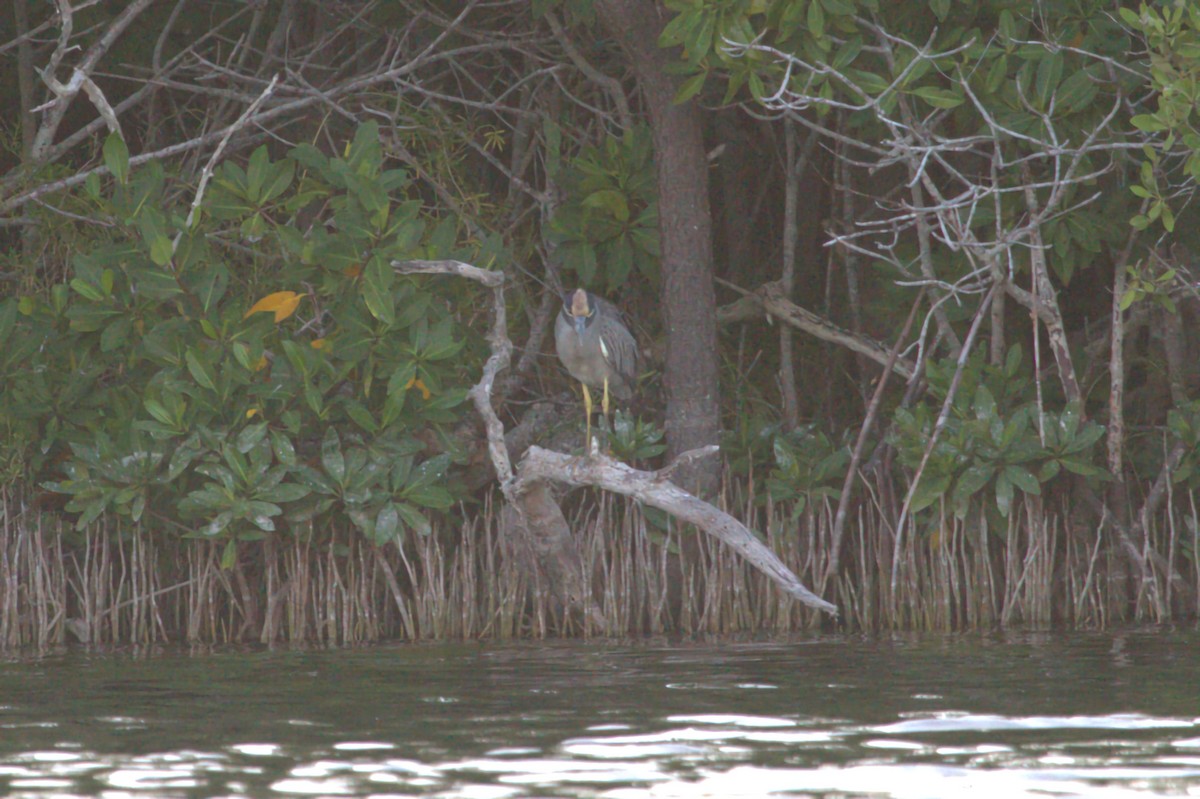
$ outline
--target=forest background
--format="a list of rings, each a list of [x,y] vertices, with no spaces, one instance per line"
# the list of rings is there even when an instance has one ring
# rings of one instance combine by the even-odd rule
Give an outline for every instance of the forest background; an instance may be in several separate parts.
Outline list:
[[[82,641],[316,640],[802,629],[832,623],[855,629],[1076,625],[1194,618],[1200,605],[1200,420],[1193,195],[1200,170],[1200,8],[1193,2],[878,0],[254,0],[16,0],[0,21],[0,98],[14,113],[0,128],[0,641],[9,646]],[[394,263],[451,259],[502,272],[514,359],[492,391],[514,458],[532,444],[579,452],[583,412],[548,342],[564,288],[582,284],[625,309],[643,352],[638,402],[604,425],[607,451],[650,469],[717,442],[720,458],[684,459],[672,477],[745,521],[814,591],[839,606],[838,622],[801,607],[720,545],[637,501],[582,489],[563,494],[585,596],[569,595],[509,533],[477,414],[465,398],[489,354],[489,295],[468,281],[406,273]]]

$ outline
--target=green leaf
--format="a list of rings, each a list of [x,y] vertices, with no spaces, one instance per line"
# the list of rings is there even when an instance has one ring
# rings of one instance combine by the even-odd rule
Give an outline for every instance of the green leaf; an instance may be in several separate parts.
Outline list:
[[[1038,65],[1035,85],[1038,97],[1043,107],[1047,106],[1061,80],[1064,66],[1064,60],[1061,52],[1051,52],[1041,59]]]
[[[1119,7],[1118,12],[1124,22],[1130,26],[1137,30],[1141,30],[1141,19],[1138,13],[1127,7]]]
[[[952,475],[943,475],[935,477],[923,477],[914,493],[910,508],[911,512],[915,513],[933,504],[944,496],[952,481]]]
[[[964,101],[963,95],[954,89],[931,86],[925,86],[912,90],[913,94],[920,97],[933,107],[944,109],[951,109],[961,105]]]
[[[133,324],[129,318],[125,317],[116,319],[104,329],[101,335],[100,346],[102,352],[107,353],[124,349],[127,345],[129,337],[133,330]]]
[[[1099,440],[1104,434],[1104,428],[1097,424],[1089,422],[1072,440],[1067,443],[1064,452],[1067,454],[1077,454],[1089,448]]]
[[[159,266],[165,266],[171,262],[174,252],[172,241],[164,235],[160,235],[151,242],[149,254],[152,262]]]
[[[297,461],[295,450],[292,441],[284,432],[277,430],[271,430],[270,435],[272,448],[276,461],[286,467],[292,467],[296,465]]]
[[[188,467],[204,450],[200,442],[198,433],[194,433],[178,446],[173,454],[169,463],[166,478],[168,482],[173,481],[183,473]]]
[[[699,24],[690,29],[684,43],[687,61],[691,64],[697,64],[710,54],[716,21],[716,14],[710,13],[703,13]]]
[[[701,71],[685,80],[674,95],[673,104],[682,104],[689,100],[701,91],[707,78],[707,71]]]
[[[214,368],[207,358],[197,354],[196,350],[189,348],[184,356],[189,371],[198,384],[211,391],[217,391],[216,378]]]
[[[451,507],[454,503],[453,496],[445,488],[435,485],[418,485],[402,493],[405,499],[418,505],[429,508],[442,509]]]
[[[263,186],[260,198],[260,202],[265,204],[282,195],[290,186],[294,178],[295,162],[289,158],[274,165],[270,176]]]
[[[1060,106],[1069,112],[1075,112],[1084,110],[1090,106],[1099,91],[1099,83],[1086,69],[1078,69],[1071,74],[1060,84],[1058,97]]]
[[[1009,465],[1005,467],[1004,476],[1016,487],[1028,494],[1036,495],[1040,495],[1041,491],[1041,485],[1035,476],[1027,470],[1021,467],[1013,465]]]
[[[231,569],[236,565],[238,552],[237,551],[237,544],[236,540],[231,538],[227,543],[223,551],[221,562],[221,569],[227,571]],[[224,528],[225,524],[221,524],[220,530]]]
[[[270,503],[284,503],[296,501],[311,493],[311,487],[297,483],[282,483],[272,488],[264,490],[256,495],[260,500]]]
[[[346,402],[344,405],[348,416],[365,431],[371,434],[376,434],[380,429],[380,425],[375,420],[370,410],[360,403],[352,400]]]
[[[1006,356],[1004,371],[1005,376],[1010,380],[1016,376],[1021,364],[1023,352],[1020,343],[1014,343],[1010,348]]]
[[[391,286],[395,276],[394,270],[379,256],[373,256],[368,262],[364,276],[362,296],[369,312],[377,319],[386,325],[391,325],[395,320],[395,306]]]
[[[1056,460],[1052,460],[1045,463],[1039,470],[1038,479],[1043,483],[1047,482],[1057,476],[1061,469],[1060,463]]]
[[[1070,472],[1081,476],[1095,478],[1106,477],[1109,473],[1104,469],[1100,468],[1086,462],[1072,458],[1062,458],[1059,462],[1063,468]]]
[[[1168,125],[1159,119],[1156,115],[1148,114],[1138,114],[1130,118],[1130,124],[1136,128],[1145,132],[1160,132],[1168,129]]]
[[[269,155],[267,151],[266,145],[261,145],[251,155],[247,165],[246,174],[247,185],[246,190],[246,197],[253,203],[258,204],[262,188],[267,178],[270,167]]]
[[[1016,38],[1017,34],[1014,16],[1011,10],[1005,8],[1000,12],[998,24],[999,33],[1004,40],[1011,40]]]
[[[394,503],[386,503],[380,510],[374,524],[374,544],[382,545],[395,540],[398,536],[400,521],[399,513]]]
[[[859,55],[863,47],[863,42],[862,37],[857,35],[848,39],[838,50],[833,59],[832,66],[839,71],[850,65]]]
[[[347,472],[345,458],[342,452],[340,438],[336,429],[330,426],[323,437],[321,459],[325,471],[336,484],[344,486]]]
[[[1014,493],[1013,486],[1008,477],[1006,472],[1001,472],[998,476],[996,481],[995,492],[997,507],[1001,515],[1006,518],[1010,515],[1011,505]]]
[[[393,503],[398,514],[405,524],[422,536],[428,536],[431,532],[431,526],[429,520],[422,512],[407,504],[403,503]]]
[[[823,38],[825,34],[825,16],[823,8],[818,0],[810,0],[807,13],[807,25],[808,31],[814,38],[819,39]]]
[[[169,426],[173,426],[175,421],[172,415],[160,402],[149,397],[145,397],[143,401],[144,406],[151,416],[163,424]]]
[[[605,189],[593,192],[583,199],[581,205],[586,208],[590,208],[607,211],[609,215],[618,221],[623,223],[629,221],[630,213],[628,202],[624,193],[614,189]]]
[[[244,454],[249,452],[261,442],[264,440],[267,434],[267,425],[264,421],[260,423],[248,425],[240,432],[236,440],[236,447],[238,451]]]
[[[962,507],[974,497],[992,478],[996,472],[995,467],[989,464],[974,464],[964,471],[957,480],[953,494],[953,504],[957,507]]]
[[[206,265],[195,286],[194,290],[205,312],[212,313],[224,295],[230,279],[230,272],[224,263],[217,262]]]
[[[119,134],[112,132],[106,139],[102,149],[104,164],[120,184],[127,183],[129,172],[129,152],[126,144]]]
[[[690,31],[700,26],[703,13],[700,8],[689,8],[676,16],[667,23],[659,36],[658,43],[660,47],[667,48],[683,44]]]

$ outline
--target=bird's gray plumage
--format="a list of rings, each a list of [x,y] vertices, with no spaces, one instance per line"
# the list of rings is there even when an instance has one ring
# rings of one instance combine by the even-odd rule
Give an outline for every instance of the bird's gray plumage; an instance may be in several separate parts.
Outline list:
[[[608,302],[580,288],[564,295],[564,302],[555,324],[555,339],[558,356],[570,374],[585,385],[600,388],[607,377],[609,390],[618,400],[627,401],[632,397],[632,390],[637,377],[638,359],[636,341],[626,325],[619,310]]]

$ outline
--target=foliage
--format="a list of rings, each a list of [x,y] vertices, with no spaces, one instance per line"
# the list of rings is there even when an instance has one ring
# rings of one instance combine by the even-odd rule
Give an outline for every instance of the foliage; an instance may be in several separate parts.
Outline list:
[[[1039,223],[1038,237],[1054,246],[1053,270],[1065,282],[1096,263],[1103,245],[1124,235],[1108,220],[1135,216],[1136,208],[1125,190],[1103,196],[1094,189],[1101,176],[1128,161],[1121,156],[1141,134],[1115,115],[1129,105],[1123,99],[1144,89],[1144,78],[1124,64],[1134,41],[1105,3],[1061,0],[1041,4],[1033,15],[1006,2],[930,0],[929,14],[913,13],[911,4],[879,3],[874,0],[785,0],[770,3],[673,1],[667,6],[678,12],[665,27],[660,44],[681,47],[678,70],[686,75],[679,97],[696,95],[713,76],[724,81],[723,104],[745,98],[753,106],[815,118],[840,114],[840,146],[881,160],[880,167],[901,163],[914,174],[930,172],[929,191],[947,199],[944,205],[916,200],[952,247],[922,253],[949,284],[1029,235],[1026,184],[1039,187],[1033,195],[1054,206],[1071,206],[1071,213]],[[912,216],[901,212],[886,226],[878,219],[845,242],[861,244],[861,253],[890,263],[905,275],[919,251],[911,237]],[[910,149],[875,150],[875,142],[903,142],[914,128],[923,137]],[[1026,251],[1016,250],[1012,265],[1028,269]],[[978,254],[973,262],[960,256],[964,248]],[[1060,143],[1074,143],[1068,159]]]
[[[275,161],[262,146],[243,165],[224,163],[191,220],[169,198],[164,170],[154,161],[134,171],[122,140],[110,136],[103,153],[113,180],[90,179],[85,189],[97,215],[109,221],[108,233],[76,256],[71,281],[53,287],[47,296],[11,297],[0,304],[1,411],[11,431],[2,444],[9,475],[48,479],[46,487],[65,494],[82,527],[107,510],[140,522],[148,513],[200,537],[236,541],[342,513],[377,544],[430,530],[428,514],[449,508],[456,499],[444,477],[460,456],[444,430],[456,421],[475,360],[455,314],[458,286],[395,275],[392,259],[459,255],[455,217],[433,217],[413,198],[406,171],[385,168],[376,124],[362,125],[340,155],[329,156],[304,143]],[[317,222],[304,230],[297,221],[305,212]]]
[[[1104,478],[1105,471],[1093,463],[1091,452],[1104,431],[1097,423],[1084,420],[1078,407],[1069,405],[1060,412],[1039,413],[1035,402],[1025,398],[1027,383],[1019,377],[1021,349],[1013,346],[1002,368],[984,364],[981,358],[972,358],[965,370],[961,386],[952,403],[949,415],[912,498],[911,508],[915,513],[945,498],[947,509],[962,519],[974,507],[995,508],[1002,517],[1009,514],[1016,492],[1040,496],[1045,485],[1064,471],[1092,479]],[[921,463],[933,427],[934,415],[941,409],[939,404],[924,403],[911,410],[897,410],[892,440],[903,466],[915,470]],[[933,396],[945,397],[955,365],[952,361],[930,364],[929,375]]]
[[[850,459],[850,452],[847,446],[834,444],[827,435],[812,423],[788,432],[775,435],[773,442],[774,466],[767,480],[767,491],[774,501],[793,501],[798,514],[816,497],[838,498],[841,494],[841,483]]]
[[[1173,482],[1193,488],[1200,487],[1200,400],[1195,400],[1181,407],[1169,410],[1166,426],[1170,439],[1184,446],[1183,455],[1171,476]]]
[[[612,429],[608,436],[608,443],[612,456],[629,463],[648,460],[662,454],[666,448],[662,441],[664,433],[658,426],[626,412],[619,410],[614,413]]]
[[[1157,264],[1142,262],[1135,266],[1126,268],[1127,276],[1126,290],[1122,296],[1119,304],[1122,311],[1126,310],[1136,302],[1151,300],[1171,314],[1176,313],[1176,304],[1169,294],[1177,279],[1177,270],[1172,268],[1156,269]]]
[[[657,281],[659,252],[656,189],[651,138],[648,128],[640,124],[619,138],[606,136],[603,147],[588,145],[562,170],[560,181],[567,194],[552,223],[552,237],[558,244],[563,267],[575,273],[581,285],[594,285],[601,276],[609,293],[625,284],[635,269],[644,279]]]
[[[1129,8],[1119,8],[1119,14],[1123,22],[1144,36],[1149,50],[1149,82],[1155,107],[1132,117],[1131,124],[1139,130],[1156,137],[1155,147],[1145,147],[1138,183],[1130,186],[1130,190],[1148,203],[1147,212],[1134,217],[1132,224],[1140,230],[1159,220],[1167,233],[1175,230],[1175,210],[1179,205],[1175,187],[1168,186],[1173,161],[1181,161],[1182,171],[1192,186],[1200,176],[1200,135],[1194,116],[1197,102],[1200,98],[1200,9],[1193,3],[1180,3],[1159,8],[1142,2],[1137,12]],[[1190,187],[1183,193],[1189,197],[1195,190]]]

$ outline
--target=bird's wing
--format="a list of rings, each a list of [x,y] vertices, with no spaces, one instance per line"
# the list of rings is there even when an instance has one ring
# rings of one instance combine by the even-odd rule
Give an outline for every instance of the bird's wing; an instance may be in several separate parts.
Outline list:
[[[638,352],[635,339],[628,329],[623,325],[614,325],[608,337],[611,352],[605,352],[605,358],[622,377],[631,385],[636,381],[638,372]]]

